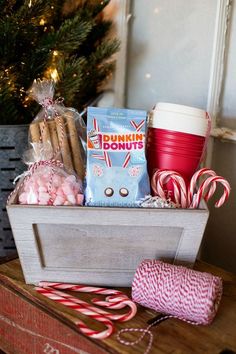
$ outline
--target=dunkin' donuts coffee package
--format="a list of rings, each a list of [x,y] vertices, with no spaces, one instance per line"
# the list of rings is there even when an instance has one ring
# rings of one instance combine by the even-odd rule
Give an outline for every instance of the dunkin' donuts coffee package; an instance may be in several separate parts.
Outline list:
[[[136,110],[109,108],[101,108],[89,107],[87,119],[87,175],[86,180],[87,184],[86,191],[86,205],[93,206],[104,206],[133,207],[138,206],[140,200],[150,193],[149,178],[148,179],[145,151],[146,112],[141,110]]]

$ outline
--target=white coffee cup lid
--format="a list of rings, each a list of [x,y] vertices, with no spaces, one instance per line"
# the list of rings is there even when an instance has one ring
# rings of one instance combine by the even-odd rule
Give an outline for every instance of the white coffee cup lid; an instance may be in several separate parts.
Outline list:
[[[208,121],[206,118],[206,112],[200,109],[192,107],[180,105],[167,103],[158,103],[150,114],[149,121],[149,127],[169,130],[203,136],[206,136],[208,127]]]

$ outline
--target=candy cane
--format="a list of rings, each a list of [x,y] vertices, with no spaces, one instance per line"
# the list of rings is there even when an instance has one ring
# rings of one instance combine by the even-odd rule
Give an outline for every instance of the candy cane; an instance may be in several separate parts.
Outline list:
[[[130,161],[131,157],[131,153],[129,151],[126,155],[124,162],[122,166],[124,168],[126,168],[128,165]]]
[[[95,287],[80,285],[71,284],[67,283],[50,282],[44,281],[42,281],[38,283],[39,288],[40,287],[52,287],[59,290],[68,290],[72,291],[90,293],[94,294],[107,295],[118,295],[123,294],[122,292],[114,289],[110,289],[98,287]]]
[[[186,208],[187,206],[187,191],[185,182],[181,175],[176,172],[177,171],[167,170],[159,170],[154,173],[151,183],[152,188],[155,194],[162,198],[162,199],[166,200],[166,194],[164,190],[164,184],[165,184],[170,180],[172,181],[174,189],[174,195],[176,203],[177,204],[179,204],[182,208]]]
[[[215,207],[219,208],[219,207],[223,205],[224,202],[228,199],[230,192],[230,186],[229,184],[223,177],[219,176],[213,176],[208,178],[202,183],[202,184],[199,189],[196,195],[195,194],[195,199],[192,201],[191,208],[196,208],[199,206],[200,202],[204,195],[204,194],[208,189],[211,184],[217,182],[222,184],[224,188],[224,191],[220,199],[215,203]]]
[[[160,185],[164,185],[165,184],[170,180],[172,181],[174,189],[174,195],[176,203],[177,204],[181,206],[182,208],[186,208],[187,206],[187,194],[186,185],[184,180],[181,176],[181,175],[174,171],[168,171],[166,172],[162,171],[159,175],[159,179]]]
[[[138,133],[139,132],[145,123],[145,120],[142,120],[138,125],[135,121],[131,120],[130,123],[135,129]]]
[[[86,324],[82,320],[78,320],[77,324],[81,332],[92,338],[99,339],[104,339],[108,337],[113,333],[114,329],[113,323],[106,317],[96,312],[91,310],[90,307],[85,307],[78,303],[76,303],[69,298],[67,299],[59,294],[60,292],[54,290],[50,288],[44,288],[36,287],[35,290],[46,297],[62,304],[73,309],[102,323],[108,328],[103,331],[96,331],[88,328]]]
[[[129,312],[125,314],[121,315],[118,315],[121,317],[118,319],[120,322],[124,322],[134,317],[137,311],[137,307],[135,303],[129,299],[126,295],[119,295],[119,296],[115,295],[114,295],[106,297],[105,301],[101,301],[100,299],[96,299],[96,298],[91,300],[94,304],[105,307],[111,309],[121,309],[127,306],[130,308]],[[109,318],[112,319],[110,316],[111,316],[110,314]]]
[[[93,127],[95,131],[99,132],[100,130],[99,131],[99,126],[96,118],[93,118]]]
[[[104,151],[104,153],[102,155],[98,154],[92,154],[91,157],[93,157],[93,158],[105,161],[107,166],[110,167],[112,167],[112,163],[109,155],[108,152]]]
[[[190,182],[188,194],[188,203],[189,207],[192,203],[194,198],[194,192],[197,187],[197,183],[200,178],[201,177],[206,175],[215,176],[216,176],[216,174],[213,170],[206,168],[202,168],[193,175]],[[216,184],[217,183],[213,182],[209,190],[206,194],[205,196],[205,200],[208,201],[214,193],[216,188]]]
[[[122,296],[120,295],[117,299],[117,295],[113,295],[111,299],[107,297],[108,302],[106,301],[101,301],[97,299],[93,299],[92,302],[95,304],[100,305],[98,306],[108,307],[112,309],[121,309],[127,306],[131,309],[126,313],[124,314],[113,314],[108,312],[104,310],[93,306],[84,301],[63,292],[57,290],[53,290],[54,294],[65,298],[71,301],[80,305],[85,308],[95,312],[104,316],[108,319],[117,321],[122,322],[128,321],[130,319],[134,317],[137,311],[137,307],[136,306],[127,296],[123,294]]]
[[[135,303],[129,299],[127,295],[118,290],[95,287],[80,285],[69,284],[65,283],[51,282],[45,282],[43,281],[38,284],[40,288],[53,288],[53,291],[58,295],[71,300],[91,310],[103,315],[111,320],[116,320],[120,322],[124,322],[129,320],[134,317],[137,311],[137,307]],[[89,293],[103,295],[108,295],[104,301],[95,298],[91,300],[94,304],[112,309],[121,309],[127,306],[131,309],[127,313],[123,314],[111,314],[101,309],[94,307],[87,303],[79,299],[58,290],[69,290],[71,291]]]

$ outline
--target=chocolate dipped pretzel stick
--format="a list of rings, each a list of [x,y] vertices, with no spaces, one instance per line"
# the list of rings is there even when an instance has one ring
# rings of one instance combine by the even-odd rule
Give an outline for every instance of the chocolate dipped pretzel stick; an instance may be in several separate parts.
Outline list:
[[[62,159],[65,167],[67,171],[72,172],[73,170],[73,166],[70,149],[69,145],[68,140],[67,134],[64,122],[63,117],[59,116],[54,118],[56,119],[55,120],[57,132],[59,143],[59,145],[61,149]]]
[[[78,137],[77,131],[74,118],[73,116],[73,112],[68,111],[65,115],[66,120],[67,124],[68,135],[70,143],[71,150],[74,168],[78,176],[83,180],[85,174],[85,170],[84,165],[82,154],[83,148],[81,142]]]

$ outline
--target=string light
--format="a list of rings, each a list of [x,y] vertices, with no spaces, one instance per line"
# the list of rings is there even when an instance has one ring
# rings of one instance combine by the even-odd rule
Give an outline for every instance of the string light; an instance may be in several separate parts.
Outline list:
[[[51,69],[50,71],[50,75],[53,80],[53,81],[57,82],[59,78],[58,72],[56,68],[55,69]]]
[[[44,26],[46,22],[47,21],[43,18],[41,18],[39,24],[39,25]]]
[[[32,0],[30,0],[28,4],[29,9],[32,5]]]

